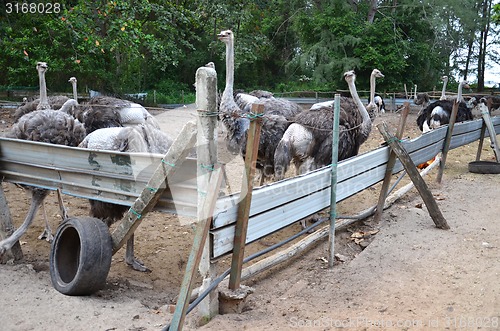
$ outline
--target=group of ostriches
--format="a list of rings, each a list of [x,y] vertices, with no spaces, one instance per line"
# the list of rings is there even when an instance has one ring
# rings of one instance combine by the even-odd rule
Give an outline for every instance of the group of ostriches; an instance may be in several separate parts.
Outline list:
[[[40,97],[32,102],[27,102],[15,111],[15,122],[7,137],[76,147],[127,152],[138,152],[165,153],[172,143],[172,139],[160,129],[154,117],[141,105],[117,98],[100,96],[92,99],[87,103],[79,104],[77,100],[76,78],[72,77],[69,81],[73,86],[73,99],[65,97],[47,97],[45,74],[48,68],[46,63],[40,61],[37,65],[40,88]],[[49,191],[41,188],[27,187],[32,194],[31,206],[23,224],[8,238],[0,242],[0,254],[12,247],[30,225],[40,205],[44,211],[43,202]],[[109,225],[122,218],[129,207],[107,203],[97,200],[90,200],[90,215],[101,219]],[[146,267],[134,258],[133,249],[133,236],[127,243],[126,262],[136,270],[147,271]],[[45,213],[46,228],[41,237],[46,237],[49,241],[52,237]],[[64,219],[68,216],[61,204]]]
[[[220,119],[226,130],[226,141],[228,150],[245,156],[247,133],[251,119],[251,105],[258,102],[264,105],[264,111],[257,160],[257,168],[261,174],[261,181],[267,178],[282,179],[293,161],[298,175],[330,164],[332,155],[332,127],[334,118],[333,101],[319,103],[306,110],[294,103],[274,96],[267,91],[255,91],[248,94],[234,92],[234,36],[231,30],[224,30],[217,37],[226,44],[226,84],[219,105]],[[78,104],[76,80],[73,76],[69,81],[73,86],[73,100],[66,97],[47,97],[45,78],[47,64],[40,61],[37,65],[40,83],[40,98],[22,106],[15,113],[16,121],[9,135],[13,138],[95,149],[136,152],[166,153],[173,140],[168,135],[160,130],[155,119],[141,105],[119,99],[107,97],[97,97],[84,104]],[[352,97],[342,97],[340,101],[338,157],[342,160],[357,155],[361,145],[367,140],[372,128],[372,122],[376,114],[386,111],[382,98],[375,94],[376,78],[385,77],[379,70],[373,69],[370,79],[370,96],[368,105],[364,105],[358,95],[355,84],[355,71],[347,71],[344,75]],[[421,130],[425,131],[447,123],[453,102],[448,100],[440,100],[424,106],[417,121]],[[0,242],[0,254],[15,243],[31,224],[36,212],[49,192],[45,189],[28,187],[32,194],[31,206],[23,224],[12,236]],[[122,218],[128,207],[106,203],[98,200],[90,200],[90,215],[101,219],[109,225]],[[126,262],[135,269],[143,271],[148,269],[133,257],[133,237],[127,242]],[[469,109],[461,102],[457,121],[473,119]],[[461,101],[464,82],[459,85],[458,97]],[[421,104],[429,101],[424,94],[422,99]],[[50,231],[44,235],[50,236]]]
[[[333,101],[313,105],[309,110],[304,110],[298,105],[287,100],[273,97],[272,94],[259,92],[254,94],[234,93],[234,35],[231,30],[224,30],[217,37],[226,44],[226,84],[220,103],[221,120],[227,132],[226,138],[228,150],[232,152],[239,152],[244,156],[246,145],[246,134],[249,127],[249,104],[257,102],[264,104],[264,113],[257,159],[257,169],[262,172],[262,179],[274,176],[277,179],[282,179],[292,161],[295,165],[297,173],[301,174],[324,166],[331,163],[332,149]],[[342,97],[340,116],[339,159],[342,160],[358,154],[360,145],[366,141],[371,130],[373,117],[377,110],[382,112],[375,96],[375,79],[383,76],[379,70],[374,69],[370,80],[371,90],[371,102],[365,107],[358,95],[355,85],[355,75],[353,71],[345,72],[344,77],[348,84],[352,98]]]

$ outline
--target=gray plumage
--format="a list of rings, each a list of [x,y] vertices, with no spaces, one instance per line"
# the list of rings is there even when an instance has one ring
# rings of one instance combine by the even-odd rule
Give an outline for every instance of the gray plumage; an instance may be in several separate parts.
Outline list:
[[[14,114],[14,122],[16,122],[24,115],[28,113],[32,112],[36,110],[40,102],[40,98],[36,98],[36,99],[25,104],[17,108]],[[69,98],[65,96],[49,96],[48,99],[48,104],[50,105],[50,109],[55,110],[59,110],[63,105]]]
[[[239,153],[244,156],[246,148],[247,131],[251,120],[247,116],[251,109],[251,105],[258,102],[264,105],[264,116],[262,124],[258,155],[257,168],[261,173],[261,181],[266,177],[270,177],[274,172],[274,151],[284,132],[296,114],[300,113],[302,109],[299,105],[284,99],[274,98],[270,92],[262,91],[258,90],[253,92],[255,95],[239,93],[234,96],[234,36],[231,30],[224,30],[217,37],[226,44],[226,85],[221,98],[219,109],[221,113],[220,118],[227,131],[226,140],[228,150],[233,153]]]
[[[297,173],[301,174],[331,163],[332,151],[332,136],[334,109],[328,105],[315,107],[296,116],[294,122],[285,132],[275,151],[275,161],[276,179],[282,179],[288,169],[290,162],[294,162]],[[342,160],[357,155],[360,147],[368,138],[372,125],[372,115],[367,110],[373,111],[376,106],[371,103],[366,107],[362,104],[355,87],[355,75],[353,71],[348,71],[343,75],[348,83],[352,98],[341,97],[340,104],[338,158]],[[374,90],[374,80],[370,88]]]
[[[148,123],[145,123],[134,126],[122,127],[114,127],[97,129],[86,136],[79,146],[83,148],[102,150],[111,150],[123,152],[144,152],[165,154],[172,144],[173,140],[167,134]],[[120,205],[89,199],[90,207],[90,215],[103,220],[109,226],[118,220],[122,219],[123,215],[130,208],[127,206]],[[140,262],[135,259],[133,253],[133,243],[134,239],[132,235],[127,244],[126,259],[126,263],[130,265],[135,269],[141,271],[148,271],[148,269]]]
[[[85,125],[88,134],[98,129],[112,127],[117,127],[135,125],[147,123],[159,129],[158,121],[141,105],[130,101],[106,96],[99,96],[91,99],[86,103],[81,104],[77,109],[73,115],[81,121]]]

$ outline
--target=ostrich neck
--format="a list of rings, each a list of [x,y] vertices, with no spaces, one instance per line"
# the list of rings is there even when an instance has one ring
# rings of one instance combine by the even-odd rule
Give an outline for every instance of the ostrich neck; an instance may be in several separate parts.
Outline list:
[[[460,83],[458,87],[457,102],[462,102],[462,83]]]
[[[77,98],[77,84],[76,82],[72,82],[73,93],[73,97],[75,100],[79,100]]]
[[[348,82],[349,89],[354,101],[357,105],[359,111],[362,116],[362,126],[370,125],[371,127],[371,120],[369,115],[358,94],[355,86],[354,81],[350,80]]]
[[[374,97],[375,99],[375,91],[376,79],[375,75],[372,74],[370,77],[370,103],[375,102]]]
[[[225,89],[223,93],[221,103],[226,102],[234,101],[233,89],[234,81],[234,47],[233,40],[229,40],[226,44],[226,84]]]
[[[48,101],[46,86],[45,77],[45,72],[43,71],[39,71],[39,75],[40,95],[40,101],[38,106],[37,109],[45,109],[49,108]]]
[[[441,95],[441,99],[444,99],[445,97],[445,95],[447,82],[446,80],[444,81],[443,82],[442,92]]]

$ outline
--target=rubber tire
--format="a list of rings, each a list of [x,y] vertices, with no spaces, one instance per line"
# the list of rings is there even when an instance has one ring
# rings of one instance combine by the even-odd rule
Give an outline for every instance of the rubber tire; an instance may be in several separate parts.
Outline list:
[[[80,218],[70,218],[61,224],[57,230],[51,246],[50,257],[50,274],[52,283],[55,289],[63,294],[75,296],[80,295],[90,295],[103,288],[106,283],[106,279],[110,269],[112,254],[112,240],[109,232],[109,228],[99,219],[90,217],[82,217]]]
[[[489,161],[473,161],[468,164],[468,168],[469,172],[481,174],[500,174],[500,163]]]

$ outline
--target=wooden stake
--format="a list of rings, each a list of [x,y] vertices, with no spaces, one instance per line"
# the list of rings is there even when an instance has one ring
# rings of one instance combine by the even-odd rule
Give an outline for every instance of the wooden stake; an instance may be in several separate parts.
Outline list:
[[[383,182],[379,197],[376,210],[374,216],[374,221],[378,222],[381,218],[385,201],[389,187],[392,175],[392,171],[396,161],[396,155],[392,149],[391,149],[385,172],[385,176]],[[407,117],[410,109],[409,102],[405,102],[404,107],[400,119],[398,128],[395,136],[399,139],[401,139],[404,129]]]
[[[491,143],[495,156],[497,162],[500,162],[500,151],[496,137],[496,133],[492,122],[491,119],[489,111],[486,105],[485,105],[481,103],[480,104],[481,113],[483,118],[483,123],[485,124],[489,134]]]
[[[264,108],[264,104],[252,104],[252,112],[257,118],[252,120],[248,132],[245,159],[245,164],[246,184],[244,180],[243,185],[247,186],[242,188],[241,192],[247,192],[238,207],[237,220],[235,228],[235,233],[229,285],[229,289],[234,291],[240,287],[242,266],[243,262],[249,216],[257,157],[259,145],[261,125],[261,120],[258,116],[263,113]]]
[[[335,259],[334,255],[335,235],[336,209],[336,199],[337,177],[338,148],[339,146],[339,127],[340,105],[340,94],[335,94],[334,110],[333,133],[332,154],[331,177],[331,183],[330,216],[329,241],[329,255],[328,262],[329,268],[333,268]]]
[[[482,149],[484,141],[485,136],[486,128],[485,122],[483,121],[481,129],[479,143],[478,142],[478,147],[476,155],[476,161],[479,161],[481,157]]]
[[[425,182],[420,175],[410,156],[403,147],[399,139],[390,134],[388,130],[387,124],[384,122],[376,126],[377,127],[386,141],[394,151],[401,162],[421,196],[436,226],[441,229],[449,229],[449,226],[446,221]]]
[[[5,239],[11,236],[14,231],[14,228],[10,212],[5,195],[5,194],[0,182],[0,241]],[[11,254],[15,261],[20,261],[23,257],[23,253],[19,241],[17,241],[9,251],[8,249],[3,256],[0,256],[0,263],[6,263]]]
[[[133,234],[142,221],[142,216],[152,209],[164,190],[165,188],[164,182],[168,176],[172,175],[185,159],[194,145],[196,140],[196,124],[188,121],[165,155],[140,195],[135,201],[111,235],[113,244],[113,254],[117,252]]]
[[[213,171],[208,187],[208,191],[204,199],[202,211],[203,218],[196,224],[195,234],[192,248],[188,260],[179,296],[169,330],[182,330],[189,303],[192,288],[196,273],[202,257],[206,240],[211,224],[214,211],[222,180],[221,170],[218,168]]]
[[[438,183],[441,183],[447,157],[448,152],[450,148],[451,138],[452,138],[453,130],[456,119],[457,111],[458,113],[459,103],[456,99],[453,105],[451,116],[450,119],[448,126],[448,129],[445,141],[442,150],[442,157],[438,174],[436,179]]]

